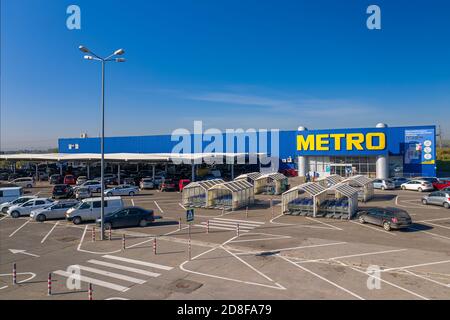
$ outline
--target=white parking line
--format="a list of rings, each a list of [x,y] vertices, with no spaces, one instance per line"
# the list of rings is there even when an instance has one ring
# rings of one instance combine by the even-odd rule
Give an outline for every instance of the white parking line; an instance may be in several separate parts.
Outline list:
[[[180,207],[184,209],[185,210],[187,210],[185,206],[184,206],[180,203],[178,203]]]
[[[394,236],[396,236],[396,234],[392,232],[387,231],[383,229],[373,227],[366,224],[362,224],[358,222],[352,221],[350,221],[350,222],[363,227],[369,228],[376,231],[381,232]]]
[[[124,292],[130,289],[128,288],[123,286],[108,282],[89,277],[81,275],[75,274],[60,270],[59,270],[52,272],[55,274],[65,277],[84,282],[89,283],[114,290]]]
[[[133,264],[146,266],[159,269],[166,270],[168,271],[173,269],[173,267],[163,265],[137,260],[121,257],[109,255],[103,255],[105,256],[101,256],[104,258],[121,261],[126,262]]]
[[[316,222],[317,222],[330,227],[334,229],[342,231],[343,229],[340,228],[330,224],[324,222],[317,219],[312,218],[308,217],[306,217],[306,219]]]
[[[252,228],[250,229],[256,228],[262,226],[258,224],[244,223],[239,223],[235,222],[218,220],[219,219],[215,218],[208,221],[211,225],[212,223],[220,225],[236,227],[238,225],[243,228]],[[202,222],[202,224],[208,223],[206,222]]]
[[[58,220],[51,229],[41,241],[41,244],[45,242],[45,241],[51,233],[57,226],[59,222]]]
[[[89,267],[81,265],[77,265],[78,268],[85,271],[98,274],[105,276],[122,280],[139,284],[143,284],[147,281],[145,280],[136,278],[116,273],[103,270]]]
[[[131,199],[132,206],[135,206],[134,199]]]
[[[329,258],[325,258],[310,260],[303,260],[296,263],[307,263],[323,261],[339,259],[343,259],[347,258],[358,257],[373,255],[374,255],[397,252],[405,251],[408,249],[396,249],[392,250],[389,250],[372,252],[357,254],[350,255],[340,256]]]
[[[8,236],[11,237],[20,230],[31,221],[29,220],[28,220],[17,229]]]
[[[164,212],[155,200],[154,202],[155,204],[158,208],[161,213],[165,213]]]
[[[286,261],[303,270],[311,274],[328,283],[349,294],[355,297],[360,300],[365,300],[365,299],[353,292],[335,283],[308,269],[304,267],[299,265],[292,261],[282,256],[278,255],[281,258]]]
[[[229,221],[241,224],[265,224],[265,222],[254,221],[246,220],[229,219],[223,218],[213,218],[216,220]]]
[[[427,277],[416,274],[408,270],[403,270],[407,273],[414,276],[430,282],[443,286],[447,288],[449,288],[450,286],[450,284],[446,284],[429,278]]]
[[[396,270],[410,269],[411,268],[419,267],[433,265],[441,264],[450,262],[450,260],[441,260],[443,261],[438,261],[434,262],[411,265],[400,267],[389,268],[381,270],[382,272],[386,272]]]
[[[329,246],[346,244],[348,242],[333,242],[335,243],[330,243],[313,245],[301,246],[284,248],[272,249],[268,249],[263,251],[235,250],[238,251],[243,251],[237,254],[239,255],[252,254],[259,254],[267,252],[278,252],[295,250],[312,248]]]
[[[161,274],[148,271],[136,268],[121,265],[92,259],[87,261],[89,263],[103,266],[111,268],[119,269],[125,271],[136,273],[144,275],[151,277],[157,277],[161,275]]]
[[[3,216],[5,217],[0,218],[0,222],[1,221],[9,217],[8,215]]]
[[[232,231],[236,231],[236,227],[226,227],[218,225],[215,225],[211,223],[209,227],[211,229],[216,229]],[[207,225],[205,224],[197,224],[193,226],[205,228],[207,228]],[[249,230],[244,230],[240,229],[240,232],[249,232]]]

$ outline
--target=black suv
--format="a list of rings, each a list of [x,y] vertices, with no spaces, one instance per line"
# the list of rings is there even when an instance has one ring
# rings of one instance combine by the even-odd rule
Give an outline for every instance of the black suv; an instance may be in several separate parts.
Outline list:
[[[54,186],[52,192],[52,196],[54,199],[58,199],[71,198],[74,194],[73,189],[70,185],[62,184],[58,184]]]

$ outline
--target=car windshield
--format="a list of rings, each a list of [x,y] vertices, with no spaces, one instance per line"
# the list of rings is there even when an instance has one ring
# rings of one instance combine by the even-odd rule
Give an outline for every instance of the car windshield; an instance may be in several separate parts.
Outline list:
[[[394,215],[399,217],[403,217],[405,218],[409,217],[409,214],[405,211],[400,209],[394,208],[387,208],[386,210],[390,215]]]

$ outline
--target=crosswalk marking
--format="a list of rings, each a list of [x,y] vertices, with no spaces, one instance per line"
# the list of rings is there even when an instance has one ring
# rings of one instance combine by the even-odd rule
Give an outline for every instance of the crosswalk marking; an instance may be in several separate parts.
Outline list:
[[[223,230],[236,231],[238,224],[239,226],[239,232],[248,232],[255,228],[262,226],[265,223],[263,222],[244,220],[233,219],[221,218],[214,218],[209,221],[209,229],[218,229]],[[201,224],[196,224],[197,227],[207,228],[208,222],[201,222]]]
[[[123,286],[108,282],[89,277],[81,275],[73,274],[62,270],[58,270],[53,273],[55,274],[81,281],[82,282],[91,283],[94,285],[96,285],[118,291],[124,292],[128,290],[129,288]]]
[[[229,219],[224,218],[220,218],[216,217],[218,218],[214,218],[214,220],[218,220],[229,221],[239,223],[256,224],[261,224],[261,225],[265,223],[266,222],[253,221],[245,220]]]
[[[227,227],[223,227],[215,226],[210,224],[209,228],[212,229],[218,229],[223,230],[234,231],[237,229],[235,228]],[[196,227],[200,227],[207,228],[206,223],[205,225],[201,224],[199,225],[195,225]],[[239,230],[242,232],[249,232],[249,230]]]
[[[161,274],[148,271],[131,267],[121,265],[92,259],[87,261],[89,263],[103,266],[118,269],[125,271],[131,272],[144,275],[151,277],[157,277],[161,275]]]
[[[232,230],[236,229],[237,225],[238,224],[231,224],[218,222],[214,221],[210,221],[209,223],[211,227],[211,225],[227,227],[234,229]],[[239,228],[242,229],[250,229],[250,230],[255,228],[255,226],[246,226],[239,224]],[[208,222],[203,222],[200,224],[206,225],[207,223]]]
[[[173,269],[173,267],[166,266],[148,262],[121,257],[109,255],[103,255],[105,256],[101,256],[104,258],[121,261],[130,263],[140,265],[146,266],[159,269],[166,270],[168,271]]]
[[[145,283],[147,281],[140,279],[120,274],[99,269],[89,267],[81,265],[77,265],[77,267],[81,270],[102,275],[109,277],[115,278],[126,281],[141,284]]]
[[[209,220],[211,224],[212,223],[219,224],[223,225],[236,226],[238,223],[240,227],[252,228],[251,229],[261,226],[259,225],[252,224],[246,223],[240,223],[224,221],[220,221],[212,219],[213,220]]]

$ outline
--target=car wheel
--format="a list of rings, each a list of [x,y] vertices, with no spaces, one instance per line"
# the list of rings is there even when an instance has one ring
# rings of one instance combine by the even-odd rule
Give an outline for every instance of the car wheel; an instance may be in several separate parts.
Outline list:
[[[444,208],[449,209],[450,208],[450,204],[446,202],[444,204]]]
[[[423,205],[427,205],[428,203],[426,199],[423,199],[422,202]]]
[[[110,192],[108,192],[107,195],[109,197],[111,197],[113,194]]]
[[[360,216],[359,218],[359,222],[362,224],[366,223],[365,222],[365,218],[364,220],[363,216]]]
[[[404,186],[401,187],[402,190],[406,190],[406,187]]]
[[[384,191],[385,189],[384,185],[383,187],[382,185],[381,190]]]
[[[20,217],[20,213],[18,211],[14,211],[11,213],[11,217],[14,218],[19,218]]]
[[[2,207],[2,213],[7,213],[8,207],[4,207],[3,209]]]
[[[46,216],[43,214],[39,214],[36,218],[37,221],[40,222],[44,222],[46,220]]]
[[[81,217],[77,217],[79,216],[73,218],[73,223],[76,225],[78,225],[82,222]]]
[[[27,188],[32,188],[32,186],[33,185],[29,184],[28,183]]]
[[[391,226],[389,222],[384,222],[383,224],[383,228],[387,231],[391,231]]]
[[[135,194],[132,190],[130,193],[129,191],[129,196],[134,196]]]
[[[105,230],[113,229],[112,228],[112,224],[108,222],[103,224],[105,225],[104,226]]]
[[[420,192],[423,192],[423,189],[422,188],[418,188],[419,193]]]
[[[147,225],[147,221],[145,219],[141,219],[143,220],[140,220],[139,225],[141,227],[146,227]]]

